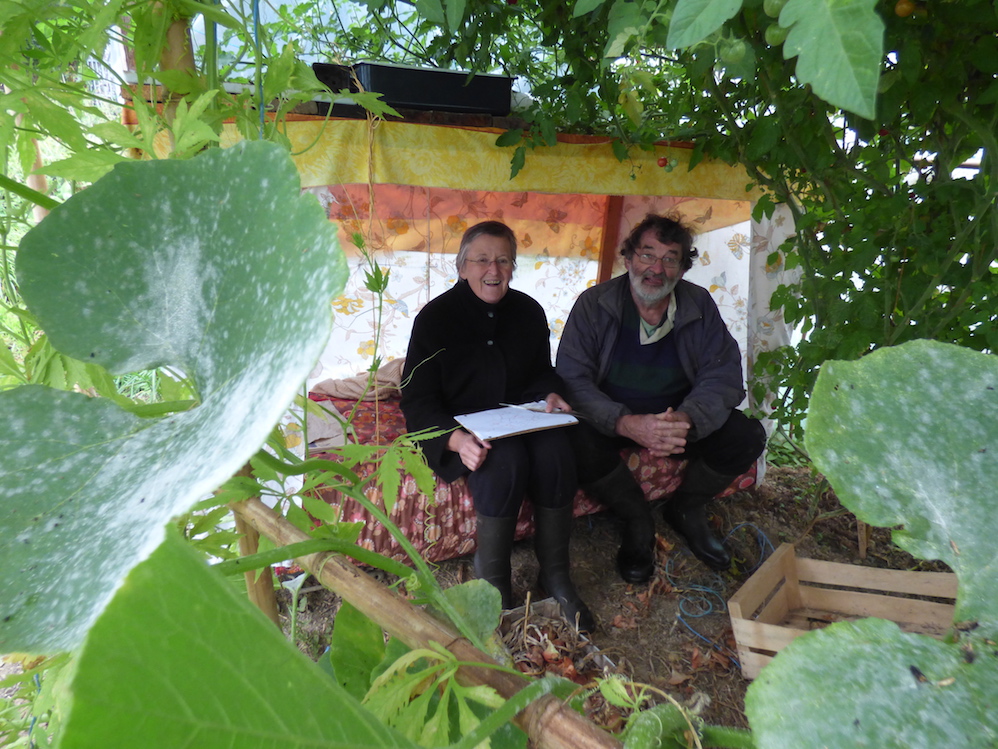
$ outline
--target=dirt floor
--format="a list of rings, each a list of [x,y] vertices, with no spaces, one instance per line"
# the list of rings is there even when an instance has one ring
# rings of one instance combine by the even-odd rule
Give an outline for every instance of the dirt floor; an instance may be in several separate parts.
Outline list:
[[[654,578],[647,584],[630,586],[619,579],[615,567],[618,533],[615,520],[607,513],[577,519],[572,538],[573,574],[577,586],[599,621],[599,629],[590,639],[601,655],[613,662],[611,670],[663,691],[685,704],[698,706],[706,723],[746,727],[743,709],[745,692],[750,682],[740,675],[726,603],[763,559],[784,541],[797,544],[797,555],[842,563],[913,570],[943,569],[937,564],[913,559],[891,543],[888,529],[871,529],[865,558],[859,557],[857,521],[840,504],[823,479],[805,468],[768,468],[763,485],[714,503],[714,520],[744,570],[738,574],[716,574],[690,556],[656,511],[659,537],[659,564]],[[315,658],[325,650],[338,604],[336,596],[306,580],[304,610],[299,614],[300,648]],[[514,548],[514,592],[523,600],[529,591],[535,597],[536,563],[530,541],[523,541]],[[465,557],[440,564],[438,578],[446,588],[471,577],[471,558]],[[594,715],[595,720],[613,728],[614,716]],[[285,608],[289,597],[285,590],[278,596]]]

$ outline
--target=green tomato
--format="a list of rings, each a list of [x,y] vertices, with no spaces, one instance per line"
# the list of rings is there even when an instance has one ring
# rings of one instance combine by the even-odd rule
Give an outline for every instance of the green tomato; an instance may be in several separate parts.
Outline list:
[[[776,47],[782,45],[789,33],[789,28],[782,27],[777,23],[772,23],[765,29],[765,40],[767,44],[772,47]]]
[[[779,16],[782,9],[789,0],[764,0],[763,8],[765,13],[770,17],[775,18]]]
[[[742,39],[732,39],[722,46],[720,53],[720,58],[724,63],[733,64],[740,62],[745,58],[748,50],[748,44]]]

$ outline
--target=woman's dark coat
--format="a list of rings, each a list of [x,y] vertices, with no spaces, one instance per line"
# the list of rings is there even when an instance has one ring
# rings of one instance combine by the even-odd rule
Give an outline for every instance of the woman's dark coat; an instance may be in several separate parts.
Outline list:
[[[428,303],[415,319],[402,378],[402,408],[409,432],[430,428],[450,429],[457,426],[455,415],[497,407],[504,403],[519,403],[543,399],[552,392],[561,392],[562,384],[551,365],[550,334],[543,308],[527,294],[510,289],[498,304],[488,304],[477,297],[466,281],[461,280],[454,287]],[[469,473],[457,454],[447,449],[448,433],[420,443],[428,464],[445,481],[449,482]]]

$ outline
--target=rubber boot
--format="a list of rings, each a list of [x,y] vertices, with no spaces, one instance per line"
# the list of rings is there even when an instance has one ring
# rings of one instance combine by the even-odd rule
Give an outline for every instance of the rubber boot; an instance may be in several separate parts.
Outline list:
[[[588,494],[613,512],[624,524],[616,562],[619,574],[627,583],[644,583],[650,579],[654,571],[655,525],[650,506],[643,492],[626,465],[620,463],[611,473],[584,488]]]
[[[554,597],[560,605],[564,617],[582,633],[593,633],[596,628],[595,618],[580,597],[570,577],[570,564],[569,543],[573,519],[573,506],[569,504],[564,507],[554,509],[534,506],[535,527],[535,551],[539,565],[539,582],[546,594]]]
[[[696,460],[688,466],[683,482],[673,497],[667,500],[663,508],[663,517],[670,526],[684,538],[691,552],[699,559],[712,569],[722,571],[730,569],[732,558],[721,542],[714,534],[707,521],[706,505],[719,493],[730,485],[736,476],[717,473],[701,460]]]
[[[488,582],[498,589],[501,595],[503,609],[513,608],[513,599],[511,579],[511,554],[517,520],[516,516],[496,518],[488,517],[476,513],[477,529],[477,549],[474,556],[474,570],[475,576]]]

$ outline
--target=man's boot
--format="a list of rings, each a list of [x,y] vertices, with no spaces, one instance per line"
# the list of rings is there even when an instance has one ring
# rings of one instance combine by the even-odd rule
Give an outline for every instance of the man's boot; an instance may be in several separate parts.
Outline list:
[[[474,556],[474,572],[476,577],[487,581],[499,590],[502,598],[502,609],[508,609],[514,607],[511,580],[511,555],[516,525],[517,517],[492,518],[476,513],[477,529],[477,549]]]
[[[617,556],[617,565],[620,576],[628,583],[642,583],[649,580],[654,570],[655,525],[650,506],[643,492],[626,465],[620,463],[611,473],[584,488],[590,496],[608,508],[624,522],[621,543]]]
[[[564,507],[554,509],[534,506],[535,527],[535,551],[539,565],[539,582],[545,593],[555,598],[559,604],[565,618],[584,633],[593,633],[596,627],[595,619],[587,606],[580,597],[570,577],[569,541],[573,522],[573,507],[570,503]]]
[[[662,516],[670,526],[685,539],[690,551],[699,559],[714,570],[722,571],[730,568],[732,558],[721,542],[714,534],[707,521],[706,506],[716,495],[728,487],[737,476],[720,474],[708,467],[703,460],[695,460],[688,465],[683,482],[675,494],[664,503]]]

